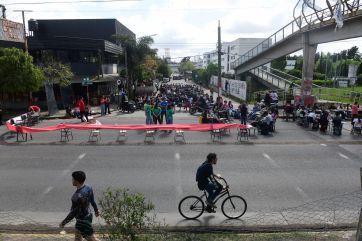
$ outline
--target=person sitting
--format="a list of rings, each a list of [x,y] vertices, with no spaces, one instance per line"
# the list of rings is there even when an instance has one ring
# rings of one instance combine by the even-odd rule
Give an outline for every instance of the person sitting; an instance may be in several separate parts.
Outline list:
[[[41,111],[40,107],[39,107],[35,105],[31,105],[33,106],[29,106],[28,111],[31,112],[32,115],[36,114],[40,114],[40,109]]]
[[[287,102],[284,108],[285,114],[285,119],[288,123],[289,119],[290,114],[291,115],[293,120],[294,121],[295,121],[294,108],[294,106],[289,102]]]
[[[272,116],[267,112],[269,111],[265,111],[262,116],[262,117],[260,121],[260,126],[261,134],[264,135],[268,135],[271,130],[271,126],[273,123],[273,121]]]
[[[332,119],[333,127],[333,134],[337,135],[341,135],[342,127],[342,118],[340,114],[339,113]]]
[[[328,121],[329,115],[330,114],[326,111],[323,111],[320,118],[319,122],[320,126],[320,131],[324,133],[326,132],[328,126],[329,120]]]
[[[357,117],[353,119],[353,121],[352,132],[360,134],[361,133],[362,125],[360,116],[357,116]]]
[[[307,118],[308,123],[314,123],[314,122],[316,119],[316,114],[314,110],[312,110],[308,113]]]

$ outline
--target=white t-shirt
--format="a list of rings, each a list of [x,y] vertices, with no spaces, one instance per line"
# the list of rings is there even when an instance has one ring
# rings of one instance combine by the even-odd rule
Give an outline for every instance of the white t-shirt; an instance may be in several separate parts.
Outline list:
[[[362,126],[361,120],[360,122],[358,118],[354,118],[353,120],[354,128],[361,128]]]
[[[310,117],[314,119],[316,118],[316,116],[315,112],[310,112],[308,115],[308,117]]]

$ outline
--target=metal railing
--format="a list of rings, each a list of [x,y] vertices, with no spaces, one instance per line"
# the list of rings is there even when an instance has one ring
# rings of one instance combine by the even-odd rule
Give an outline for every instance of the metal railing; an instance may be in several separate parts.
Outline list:
[[[290,82],[291,82],[297,86],[299,86],[300,85],[295,83],[302,83],[302,79],[298,77],[291,75],[280,70],[266,66],[263,66],[262,68],[267,71],[273,74],[289,81]],[[321,88],[323,87],[312,83],[312,87],[315,88]]]
[[[300,87],[300,85],[295,83],[292,82],[294,81],[291,81],[268,71],[271,68],[264,66],[260,67],[258,67],[251,70],[250,71],[250,72],[277,87],[280,89],[286,90],[290,88],[291,85],[295,87]]]
[[[233,62],[231,64],[231,68],[235,69],[238,66],[246,62],[267,50],[283,41],[288,38],[294,34],[301,32],[305,32],[315,28],[319,28],[320,26],[319,24],[329,20],[333,17],[328,7],[324,9],[316,12],[306,16],[301,16],[291,22],[263,41],[255,47],[250,50]],[[344,16],[344,20],[349,18],[345,15],[349,13],[349,10],[343,5],[342,12]],[[362,5],[362,2],[356,7],[357,11]]]

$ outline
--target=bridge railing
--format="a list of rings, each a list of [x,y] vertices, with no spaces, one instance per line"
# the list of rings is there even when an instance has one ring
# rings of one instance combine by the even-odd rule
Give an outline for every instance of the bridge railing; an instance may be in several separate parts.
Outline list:
[[[290,88],[290,86],[299,87],[300,87],[300,85],[293,82],[269,71],[267,71],[271,69],[265,66],[261,66],[263,67],[258,67],[251,70],[250,71],[250,72],[277,87],[280,89],[286,90]]]
[[[300,85],[295,83],[301,83],[302,81],[302,79],[284,72],[280,70],[266,66],[263,66],[262,68],[267,71],[274,74],[275,75],[279,76],[280,78],[285,79],[290,82],[294,83],[294,85]],[[315,88],[323,88],[320,86],[312,83],[312,87]]]
[[[333,17],[328,7],[324,9],[320,10],[308,15],[304,16],[300,16],[273,34],[268,38],[263,41],[255,47],[250,50],[233,62],[231,64],[231,68],[235,68],[253,58],[287,38],[288,38],[294,34],[298,33],[305,30],[309,30],[311,25],[318,27],[319,25],[316,24],[329,20]],[[349,14],[349,11],[343,4],[342,13],[344,15]],[[362,2],[354,8],[358,9],[362,6]]]

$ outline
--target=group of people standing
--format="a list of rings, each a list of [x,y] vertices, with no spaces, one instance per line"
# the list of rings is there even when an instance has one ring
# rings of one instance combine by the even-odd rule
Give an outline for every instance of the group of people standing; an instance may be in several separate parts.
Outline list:
[[[162,99],[158,97],[151,100],[147,100],[145,104],[144,103],[144,108],[146,119],[146,123],[147,125],[158,124],[163,124],[164,118],[166,122],[166,124],[173,124],[174,107],[173,103],[169,102],[164,96]]]
[[[110,114],[111,114],[110,109],[110,99],[107,95],[107,97],[103,96],[100,99],[100,106],[101,112],[101,116],[105,116],[107,113]]]

